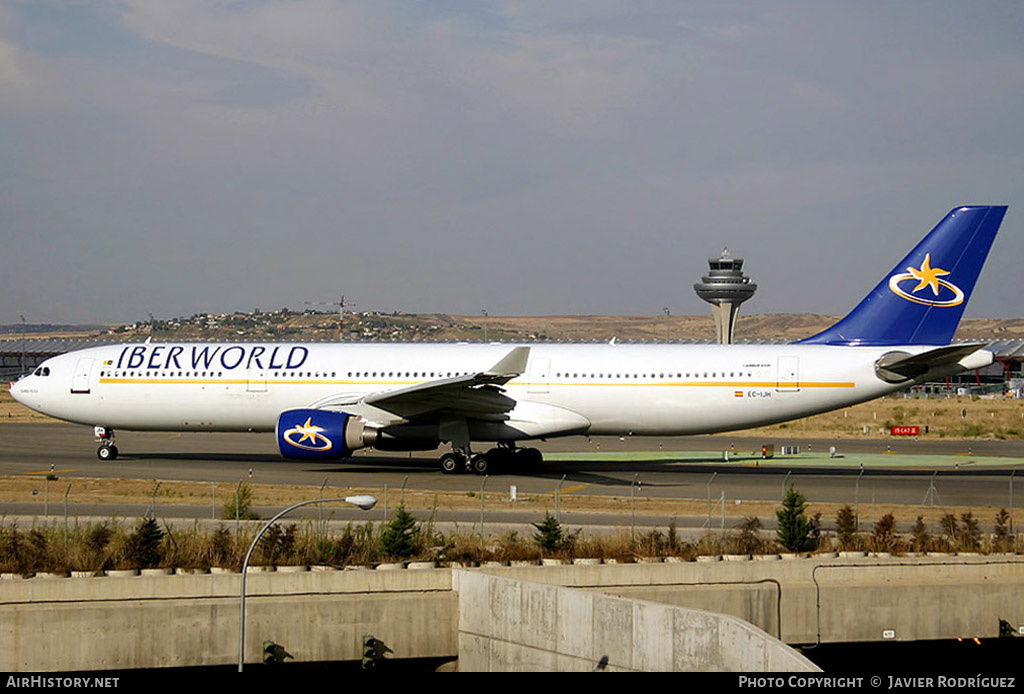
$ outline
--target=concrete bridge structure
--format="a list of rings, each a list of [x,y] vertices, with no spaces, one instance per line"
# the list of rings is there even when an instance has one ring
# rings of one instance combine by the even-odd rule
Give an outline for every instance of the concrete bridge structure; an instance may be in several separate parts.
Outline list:
[[[460,670],[590,670],[606,655],[609,670],[714,670],[755,671],[815,669],[792,645],[881,640],[915,640],[997,636],[1001,618],[1016,626],[1024,622],[1024,557],[1011,555],[881,557],[827,556],[785,558],[774,555],[769,558],[729,557],[682,563],[321,571],[281,571],[249,574],[245,654],[248,663],[260,662],[263,641],[274,640],[300,661],[359,660],[362,636],[370,633],[387,644],[395,658],[458,657]],[[204,574],[1,579],[0,587],[0,669],[10,672],[87,670],[222,665],[237,662],[240,575],[227,573]]]

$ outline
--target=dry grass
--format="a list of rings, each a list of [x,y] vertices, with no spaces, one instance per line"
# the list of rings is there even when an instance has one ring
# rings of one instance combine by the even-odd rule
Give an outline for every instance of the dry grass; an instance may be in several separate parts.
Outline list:
[[[155,484],[151,481],[98,478],[75,478],[50,482],[50,500],[55,506],[62,497],[68,483],[73,485],[68,499],[73,503],[95,504],[102,503],[149,504]],[[902,505],[861,502],[860,509],[862,529],[889,513],[901,524],[911,523],[921,514],[937,523],[943,513],[959,516],[971,512],[988,528],[1000,509],[996,506],[979,507]],[[160,482],[156,497],[156,510],[168,505],[215,506],[220,517],[225,502],[235,493],[236,485],[217,485],[215,500],[211,483],[176,481]],[[405,490],[405,507],[421,516],[438,511],[477,511],[481,508],[479,492]],[[641,495],[635,498],[635,511],[639,516],[704,517],[708,511],[706,498],[668,498]],[[620,517],[620,522],[627,522],[632,511],[630,497],[563,494],[559,503],[563,514],[600,512]],[[292,485],[248,484],[253,493],[252,506],[279,508],[317,497],[318,492],[307,486]],[[486,493],[484,502],[487,514],[509,510],[534,512],[539,522],[545,513],[555,509],[555,496],[553,492],[520,496],[516,502],[510,502],[504,492]],[[0,502],[41,501],[45,481],[42,477],[0,477]],[[724,528],[732,529],[749,517],[773,519],[780,502],[770,499],[760,501],[726,502]],[[829,527],[844,504],[813,502],[808,502],[808,515],[819,513]],[[352,487],[326,487],[323,498],[340,497],[356,494],[373,494],[383,501],[380,489]],[[722,508],[715,499],[711,515],[711,527],[718,530],[722,525]],[[330,507],[325,510],[325,517],[331,518]],[[389,500],[394,508],[396,498]]]
[[[1024,438],[1024,400],[967,396],[956,396],[948,398],[905,398],[900,395],[885,398],[794,421],[744,431],[743,435],[785,436],[795,438],[867,438],[890,439],[890,426],[919,426],[923,435],[928,426],[927,437],[935,439],[1019,439]],[[868,427],[868,434],[864,433],[864,426]],[[965,409],[967,417],[960,416]]]

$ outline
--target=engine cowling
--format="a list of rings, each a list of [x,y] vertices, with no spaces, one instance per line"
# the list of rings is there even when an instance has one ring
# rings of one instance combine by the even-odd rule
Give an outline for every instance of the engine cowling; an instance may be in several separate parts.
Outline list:
[[[361,417],[342,412],[312,409],[297,409],[283,412],[279,417],[276,429],[276,435],[282,457],[296,459],[336,459],[349,457],[354,450],[374,445],[378,437],[377,430],[370,428]]]

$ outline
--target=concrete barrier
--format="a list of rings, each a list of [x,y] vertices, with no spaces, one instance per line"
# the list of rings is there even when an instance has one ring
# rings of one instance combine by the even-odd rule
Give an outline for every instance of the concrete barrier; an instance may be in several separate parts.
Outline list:
[[[997,636],[999,618],[1024,625],[1024,556],[973,556],[865,558],[802,558],[789,561],[734,561],[674,563],[491,567],[456,572],[456,576],[485,575],[577,590],[560,601],[588,601],[592,593],[736,617],[788,644]],[[0,671],[91,670],[233,664],[237,659],[239,574],[212,573],[152,576],[0,579]],[[325,571],[313,566],[310,571],[249,574],[248,579],[246,658],[259,663],[263,640],[274,640],[302,661],[359,659],[362,634],[371,633],[393,649],[395,658],[459,656],[459,603],[450,569]],[[666,643],[642,644],[634,634],[629,658],[610,641],[603,648],[625,662],[664,664]],[[656,623],[667,629],[661,611],[647,607],[628,615],[628,624]],[[513,612],[487,612],[511,629],[521,629],[522,616]],[[533,588],[525,594],[527,614],[548,597]],[[581,670],[592,666],[593,653],[575,657]],[[496,655],[487,667],[504,662],[500,646],[489,646]],[[608,608],[627,621],[624,607]],[[479,651],[484,646],[479,642],[467,645]],[[566,639],[583,638],[573,631]]]
[[[1015,625],[1024,625],[1024,604],[1018,599],[1024,586],[1024,555],[962,555],[958,556],[870,558],[813,557],[784,561],[728,562],[487,569],[497,575],[588,590],[735,616],[790,644],[878,641],[888,638],[908,640],[997,636],[1000,617]]]
[[[237,662],[240,574],[184,575],[13,580],[0,582],[0,670],[10,672],[169,667],[231,664]],[[363,633],[371,633],[394,651],[394,657],[454,657],[457,653],[457,604],[448,570],[267,573],[247,576],[246,661],[261,662],[263,640],[272,640],[285,646],[298,661],[359,660]]]
[[[459,594],[459,671],[589,671],[597,668],[613,671],[740,671],[744,672],[801,671],[821,671],[816,666],[787,645],[746,622],[730,616],[476,572],[455,571],[452,584]]]

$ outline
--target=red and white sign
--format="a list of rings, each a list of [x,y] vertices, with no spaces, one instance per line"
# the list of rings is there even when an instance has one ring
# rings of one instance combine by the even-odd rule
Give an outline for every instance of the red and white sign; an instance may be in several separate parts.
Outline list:
[[[920,436],[920,426],[891,426],[891,435],[896,436]]]

